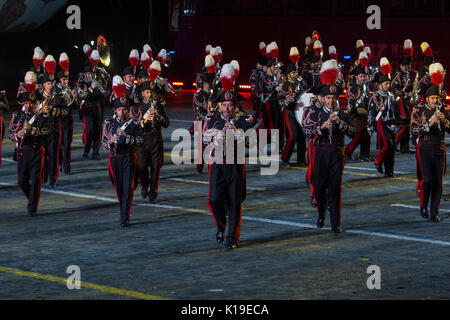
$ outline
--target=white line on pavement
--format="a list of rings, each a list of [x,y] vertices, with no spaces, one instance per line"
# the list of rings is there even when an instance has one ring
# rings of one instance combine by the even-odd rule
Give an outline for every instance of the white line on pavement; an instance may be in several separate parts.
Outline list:
[[[383,232],[376,232],[354,229],[348,229],[344,232],[386,238],[419,242],[442,245],[446,246],[450,246],[450,242],[443,241],[426,238],[407,236],[399,234]],[[118,201],[111,196],[107,196],[87,194],[74,191],[67,191],[55,189],[42,188],[42,191],[57,194],[72,196],[82,198],[93,199],[111,202],[116,202]],[[271,219],[254,217],[242,216],[242,220],[253,221],[282,225],[286,225],[311,229],[318,229],[312,224],[304,223]],[[137,206],[156,207],[181,210],[189,212],[198,213],[208,215],[212,214],[209,211],[186,208],[179,206],[173,206],[156,204],[142,203],[136,203]],[[0,185],[14,186],[14,184],[0,182]],[[406,206],[401,204],[394,204],[391,206]],[[412,207],[415,208],[415,206],[407,206]]]
[[[407,205],[403,204],[391,204],[391,206],[396,207],[402,207],[416,209],[420,209],[420,206]],[[439,211],[446,212],[450,212],[450,210],[448,210],[440,208]]]

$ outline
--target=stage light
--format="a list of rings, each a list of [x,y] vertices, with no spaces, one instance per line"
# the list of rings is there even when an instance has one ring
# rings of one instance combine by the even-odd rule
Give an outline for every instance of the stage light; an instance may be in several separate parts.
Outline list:
[[[350,57],[352,56],[347,55],[343,57],[343,58],[347,60],[352,58]]]
[[[173,82],[172,85],[175,86],[182,86],[185,84],[182,82]]]

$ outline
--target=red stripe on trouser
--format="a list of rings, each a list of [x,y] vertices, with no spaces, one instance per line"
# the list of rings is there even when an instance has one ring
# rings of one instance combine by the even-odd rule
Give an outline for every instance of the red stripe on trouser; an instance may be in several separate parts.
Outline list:
[[[377,137],[379,136],[383,143],[383,146],[376,158],[375,160],[375,164],[378,165],[380,164],[384,157],[388,149],[388,145],[386,140],[383,128],[381,124],[381,119],[379,119]]]
[[[268,134],[269,136],[271,131],[274,127],[273,126],[273,121],[272,117],[270,104],[269,101],[266,101],[264,106],[265,108],[266,113],[265,115],[268,122],[268,128],[265,129],[268,129]]]
[[[344,151],[343,153],[343,157],[342,168],[340,176],[340,199],[339,216],[339,226],[343,225],[342,224],[341,220],[342,198],[342,179],[343,171],[345,166],[346,158]]]
[[[289,136],[287,139],[284,151],[282,155],[282,160],[287,161],[286,157],[288,156],[291,145],[293,140],[293,136],[292,131],[289,120],[288,112],[289,112],[286,108],[284,111],[284,120],[286,125],[285,126],[289,131]]]
[[[315,195],[314,189],[314,185],[312,179],[313,181],[313,173],[315,161],[316,148],[317,147],[313,146],[312,157],[312,166],[311,171],[310,184],[311,196],[315,198],[314,199],[316,203],[317,207],[318,209],[318,207]]]
[[[417,145],[416,155],[417,155],[418,160],[417,164],[419,167],[422,179],[418,182],[420,190],[420,205],[423,209],[424,194],[423,187],[423,174],[421,162],[420,153],[421,142],[420,141]]]
[[[211,170],[212,164],[209,164],[208,167],[209,176],[208,181],[209,181],[208,192],[208,197],[207,204],[211,212],[215,222],[217,228],[219,227],[218,223],[216,219],[212,208],[210,202],[209,197],[210,199],[210,180]]]
[[[242,195],[244,191],[245,172],[245,165],[243,165],[243,169],[242,182],[241,192],[240,207],[240,212],[239,221],[236,228],[236,233],[235,231],[236,237],[238,243],[240,239],[240,234],[242,218]]]
[[[309,182],[310,181],[311,173],[311,160],[312,162],[311,155],[311,151],[312,139],[309,139],[308,143],[307,152],[308,169],[306,174],[305,177],[305,181]]]
[[[82,117],[83,125],[83,133],[82,140],[85,145],[86,145],[87,141],[86,143],[86,136],[87,134],[86,125],[84,113]]]
[[[128,221],[130,218],[131,214],[131,210],[133,197],[134,191],[135,181],[137,166],[137,157],[135,153],[133,153],[134,167],[133,177],[130,186],[130,194],[128,202]]]
[[[116,186],[114,180],[114,175],[112,167],[111,157],[111,153],[110,152],[109,159],[109,164],[108,162],[109,167],[109,171],[112,178],[112,180],[110,177],[111,182],[113,185],[116,195],[117,198],[120,204],[120,199],[117,192]]]
[[[59,172],[60,153],[61,144],[62,136],[62,125],[63,124],[59,123],[59,137],[57,146],[56,157],[57,158],[56,163],[56,167],[54,172],[55,182],[56,183],[58,182]]]
[[[352,154],[354,150],[356,147],[357,146],[362,134],[360,129],[358,132],[346,148],[345,150],[345,154],[348,155]]]
[[[36,212],[38,209],[40,197],[41,188],[41,184],[44,173],[45,155],[45,148],[41,146],[40,148],[41,154],[41,168],[39,177],[38,182],[38,193],[36,207]]]
[[[407,128],[405,127],[404,127],[400,128],[400,129],[395,136],[395,144],[399,144],[398,143],[404,134]]]

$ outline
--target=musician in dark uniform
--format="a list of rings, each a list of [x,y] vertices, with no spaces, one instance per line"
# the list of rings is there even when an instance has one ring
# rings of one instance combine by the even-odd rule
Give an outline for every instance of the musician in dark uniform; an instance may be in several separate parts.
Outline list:
[[[280,78],[281,74],[276,72],[275,66],[277,61],[274,59],[268,59],[264,69],[265,73],[262,79],[262,99],[264,123],[264,128],[268,130],[267,134],[270,136],[271,129],[280,129],[280,111],[276,89],[278,86],[278,82]]]
[[[310,57],[310,62],[307,68],[305,68],[303,72],[302,77],[305,81],[308,89],[320,85],[320,75],[321,57],[311,52]]]
[[[73,135],[73,107],[76,96],[76,90],[72,89],[68,86],[69,78],[69,72],[62,70],[58,72],[56,77],[57,81],[54,88],[54,93],[59,99],[60,104],[59,107],[60,111],[61,127],[60,165],[64,174],[71,174],[71,168],[70,164],[71,160],[71,146]]]
[[[18,144],[17,159],[18,185],[28,200],[28,205],[27,207],[29,216],[36,216],[40,197],[41,181],[43,174],[45,158],[45,152],[44,145],[46,142],[46,137],[51,134],[51,124],[50,107],[47,105],[43,105],[41,110],[37,109],[40,107],[36,104],[34,93],[24,92],[18,94],[18,103],[24,105],[21,111],[13,113],[9,128],[8,137],[10,140]]]
[[[420,213],[423,218],[428,219],[433,222],[440,222],[439,213],[439,209],[443,186],[443,179],[446,169],[446,157],[445,132],[450,133],[450,114],[448,108],[440,102],[440,87],[432,83],[424,93],[425,102],[413,109],[411,117],[411,132],[418,136],[419,141],[416,148],[417,170],[420,174],[421,180],[419,185],[420,189]],[[430,209],[428,212],[428,204],[430,201]]]
[[[369,101],[368,126],[368,131],[371,136],[375,130],[377,133],[377,147],[380,151],[376,158],[374,163],[377,169],[381,173],[383,173],[382,165],[384,164],[384,172],[386,177],[395,177],[394,171],[395,151],[395,126],[393,123],[394,120],[399,118],[397,109],[397,105],[394,99],[394,96],[390,90],[390,85],[391,81],[390,74],[384,74],[380,72],[376,79],[378,86],[378,90],[373,93]]]
[[[142,145],[144,141],[142,134],[142,129],[139,121],[129,117],[129,109],[127,97],[117,97],[112,100],[112,107],[115,111],[116,117],[113,119],[107,119],[104,121],[102,141],[103,148],[110,151],[109,160],[109,177],[115,189],[120,206],[120,222],[122,227],[128,227],[130,224],[130,218],[133,195],[135,189],[137,185],[137,178],[136,174],[137,164],[137,158],[134,147]]]
[[[167,128],[169,124],[169,120],[165,113],[164,106],[153,98],[152,94],[155,84],[148,81],[141,84],[141,91],[143,100],[131,108],[130,116],[138,121],[143,131],[143,143],[137,147],[138,169],[137,167],[138,176],[142,186],[141,195],[144,199],[148,196],[150,203],[155,203],[159,202],[158,197],[158,190],[160,173],[160,169],[163,163],[163,155],[164,151],[161,127]]]
[[[264,66],[268,58],[262,55],[258,55],[257,61],[256,68],[252,70],[249,81],[251,88],[251,99],[253,103],[253,107],[255,114],[254,121],[261,119],[263,118],[262,110],[263,106],[262,105],[262,81],[265,73],[264,70]]]
[[[411,118],[411,112],[410,103],[413,93],[413,85],[410,76],[409,72],[411,68],[411,56],[403,56],[399,62],[399,70],[395,74],[391,83],[392,91],[394,98],[398,105],[399,112],[402,118]],[[400,142],[400,153],[415,153],[409,150],[409,126],[404,125],[400,128],[396,135],[396,145]]]
[[[136,88],[136,86],[134,82],[135,77],[133,71],[133,67],[129,66],[126,66],[123,70],[122,77],[126,87],[126,96],[130,104],[130,108],[135,102]]]
[[[80,115],[83,121],[84,128],[83,137],[83,141],[85,145],[83,155],[83,159],[87,159],[92,146],[92,160],[101,160],[99,153],[99,149],[101,136],[102,116],[102,108],[101,103],[106,94],[106,91],[98,81],[93,79],[92,67],[90,65],[86,65],[83,70],[84,74],[80,80],[78,86],[78,94],[80,102]]]
[[[48,180],[49,186],[54,186],[57,184],[59,172],[59,160],[61,129],[60,104],[58,97],[56,97],[53,91],[54,79],[54,75],[50,73],[45,73],[41,78],[42,90],[37,90],[36,92],[37,108],[41,109],[45,106],[50,106],[50,117],[52,125],[52,131],[50,135],[46,136],[46,143],[44,144],[45,150],[45,155],[44,175],[43,179],[45,184]]]
[[[354,84],[347,89],[347,111],[352,121],[349,127],[349,133],[352,137],[351,141],[347,146],[345,151],[347,156],[353,160],[355,160],[352,155],[359,143],[360,147],[360,161],[370,161],[370,136],[367,130],[367,125],[368,103],[370,96],[369,86],[367,82],[367,68],[358,66],[350,72],[355,78]]]
[[[199,89],[194,93],[193,102],[194,121],[200,121],[201,128],[203,128],[204,121],[213,102],[210,100],[212,93],[212,83],[214,79],[215,73],[208,73],[205,68],[198,76]],[[197,164],[197,170],[199,173],[203,173],[204,163],[203,160],[201,164]],[[199,150],[199,153],[202,154],[202,150]],[[193,131],[198,129],[193,127]]]
[[[338,90],[335,85],[323,85],[319,94],[324,97],[324,103],[323,107],[311,106],[308,115],[308,121],[305,121],[304,131],[307,137],[313,139],[312,144],[312,164],[313,168],[312,183],[314,187],[314,194],[318,212],[317,228],[322,228],[325,223],[325,218],[327,207],[329,205],[331,228],[333,232],[338,233],[342,232],[341,225],[341,194],[342,174],[344,167],[345,158],[344,149],[344,136],[348,129],[349,116],[344,110],[337,110],[337,102]]]
[[[2,141],[3,139],[6,131],[4,127],[3,113],[5,112],[9,112],[9,104],[6,96],[6,92],[4,91],[0,91],[0,168],[1,166],[1,159]]]
[[[203,141],[208,144],[210,149],[209,170],[209,178],[208,205],[215,220],[217,230],[216,235],[216,241],[219,243],[223,242],[225,230],[228,223],[228,229],[226,240],[226,249],[232,249],[238,246],[240,238],[241,220],[242,216],[241,209],[241,204],[245,197],[245,167],[244,163],[245,159],[238,158],[237,143],[245,144],[244,133],[250,127],[251,117],[232,118],[237,100],[237,92],[222,90],[218,97],[219,106],[221,111],[219,115],[207,116],[205,127],[203,134]],[[232,135],[228,135],[234,138],[234,159],[226,159],[226,130],[232,130]],[[228,222],[226,216],[228,212]]]
[[[305,84],[303,82],[298,76],[298,71],[295,64],[291,63],[285,68],[286,79],[282,85],[279,94],[280,105],[284,107],[283,114],[286,141],[281,158],[283,162],[288,164],[293,152],[295,144],[297,145],[297,166],[306,166],[305,154],[306,150],[305,138],[300,125],[295,116],[295,111],[299,97],[304,91]]]

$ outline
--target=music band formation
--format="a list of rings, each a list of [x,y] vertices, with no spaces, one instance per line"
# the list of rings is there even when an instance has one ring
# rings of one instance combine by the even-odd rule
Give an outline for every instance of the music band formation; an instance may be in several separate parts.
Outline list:
[[[347,73],[340,62],[335,45],[328,46],[328,61],[324,57],[323,46],[318,32],[314,31],[311,37],[306,37],[304,51],[301,56],[297,47],[290,47],[288,64],[280,62],[276,41],[267,45],[260,43],[256,66],[250,74],[251,96],[254,112],[250,115],[245,112],[242,105],[244,98],[239,92],[239,64],[237,60],[221,65],[223,52],[221,47],[206,46],[201,69],[195,81],[198,90],[193,95],[194,120],[201,123],[203,148],[209,148],[209,162],[196,165],[198,173],[209,173],[208,206],[215,220],[217,243],[225,242],[228,250],[239,245],[243,202],[246,196],[246,166],[235,157],[222,162],[227,130],[238,142],[246,139],[242,132],[253,127],[258,135],[265,128],[269,137],[272,130],[279,129],[280,158],[286,165],[305,167],[305,179],[310,187],[311,204],[318,210],[317,228],[323,228],[327,209],[330,213],[331,230],[336,233],[342,232],[341,214],[342,176],[346,159],[357,160],[354,150],[360,145],[359,161],[374,161],[374,167],[388,178],[396,176],[394,169],[396,147],[402,153],[415,153],[409,150],[410,142],[416,147],[417,189],[420,194],[420,216],[433,222],[439,222],[439,208],[446,165],[445,131],[450,132],[450,110],[442,101],[446,94],[442,88],[446,70],[435,60],[429,43],[420,43],[424,66],[420,72],[412,69],[413,43],[405,39],[398,69],[395,73],[386,57],[374,62],[370,48],[357,39],[352,64]],[[158,188],[164,150],[161,129],[170,126],[165,110],[164,94],[178,94],[162,74],[168,67],[166,50],[162,48],[154,59],[150,45],[145,44],[141,55],[137,49],[131,50],[127,65],[121,74],[111,78],[101,52],[85,44],[86,63],[72,89],[69,85],[69,56],[61,52],[58,65],[52,55],[47,55],[37,46],[34,51],[33,66],[19,86],[17,101],[23,108],[12,115],[7,137],[17,144],[13,157],[17,163],[18,185],[28,199],[28,213],[32,216],[37,214],[42,182],[55,187],[60,173],[71,174],[71,149],[75,106],[80,105],[79,117],[83,122],[84,159],[102,160],[99,154],[100,146],[109,152],[108,172],[120,205],[120,222],[123,227],[129,226],[134,189],[141,183],[141,197],[154,204],[159,202]],[[0,112],[9,112],[9,106],[4,91],[0,96]],[[379,151],[375,159],[370,158],[371,137],[376,137],[376,146]],[[103,117],[103,106],[111,107],[115,114],[107,119]],[[1,138],[6,134],[0,113]],[[345,146],[345,136],[350,137],[351,142]],[[343,94],[347,103],[338,100]],[[291,161],[295,148],[296,162]]]

